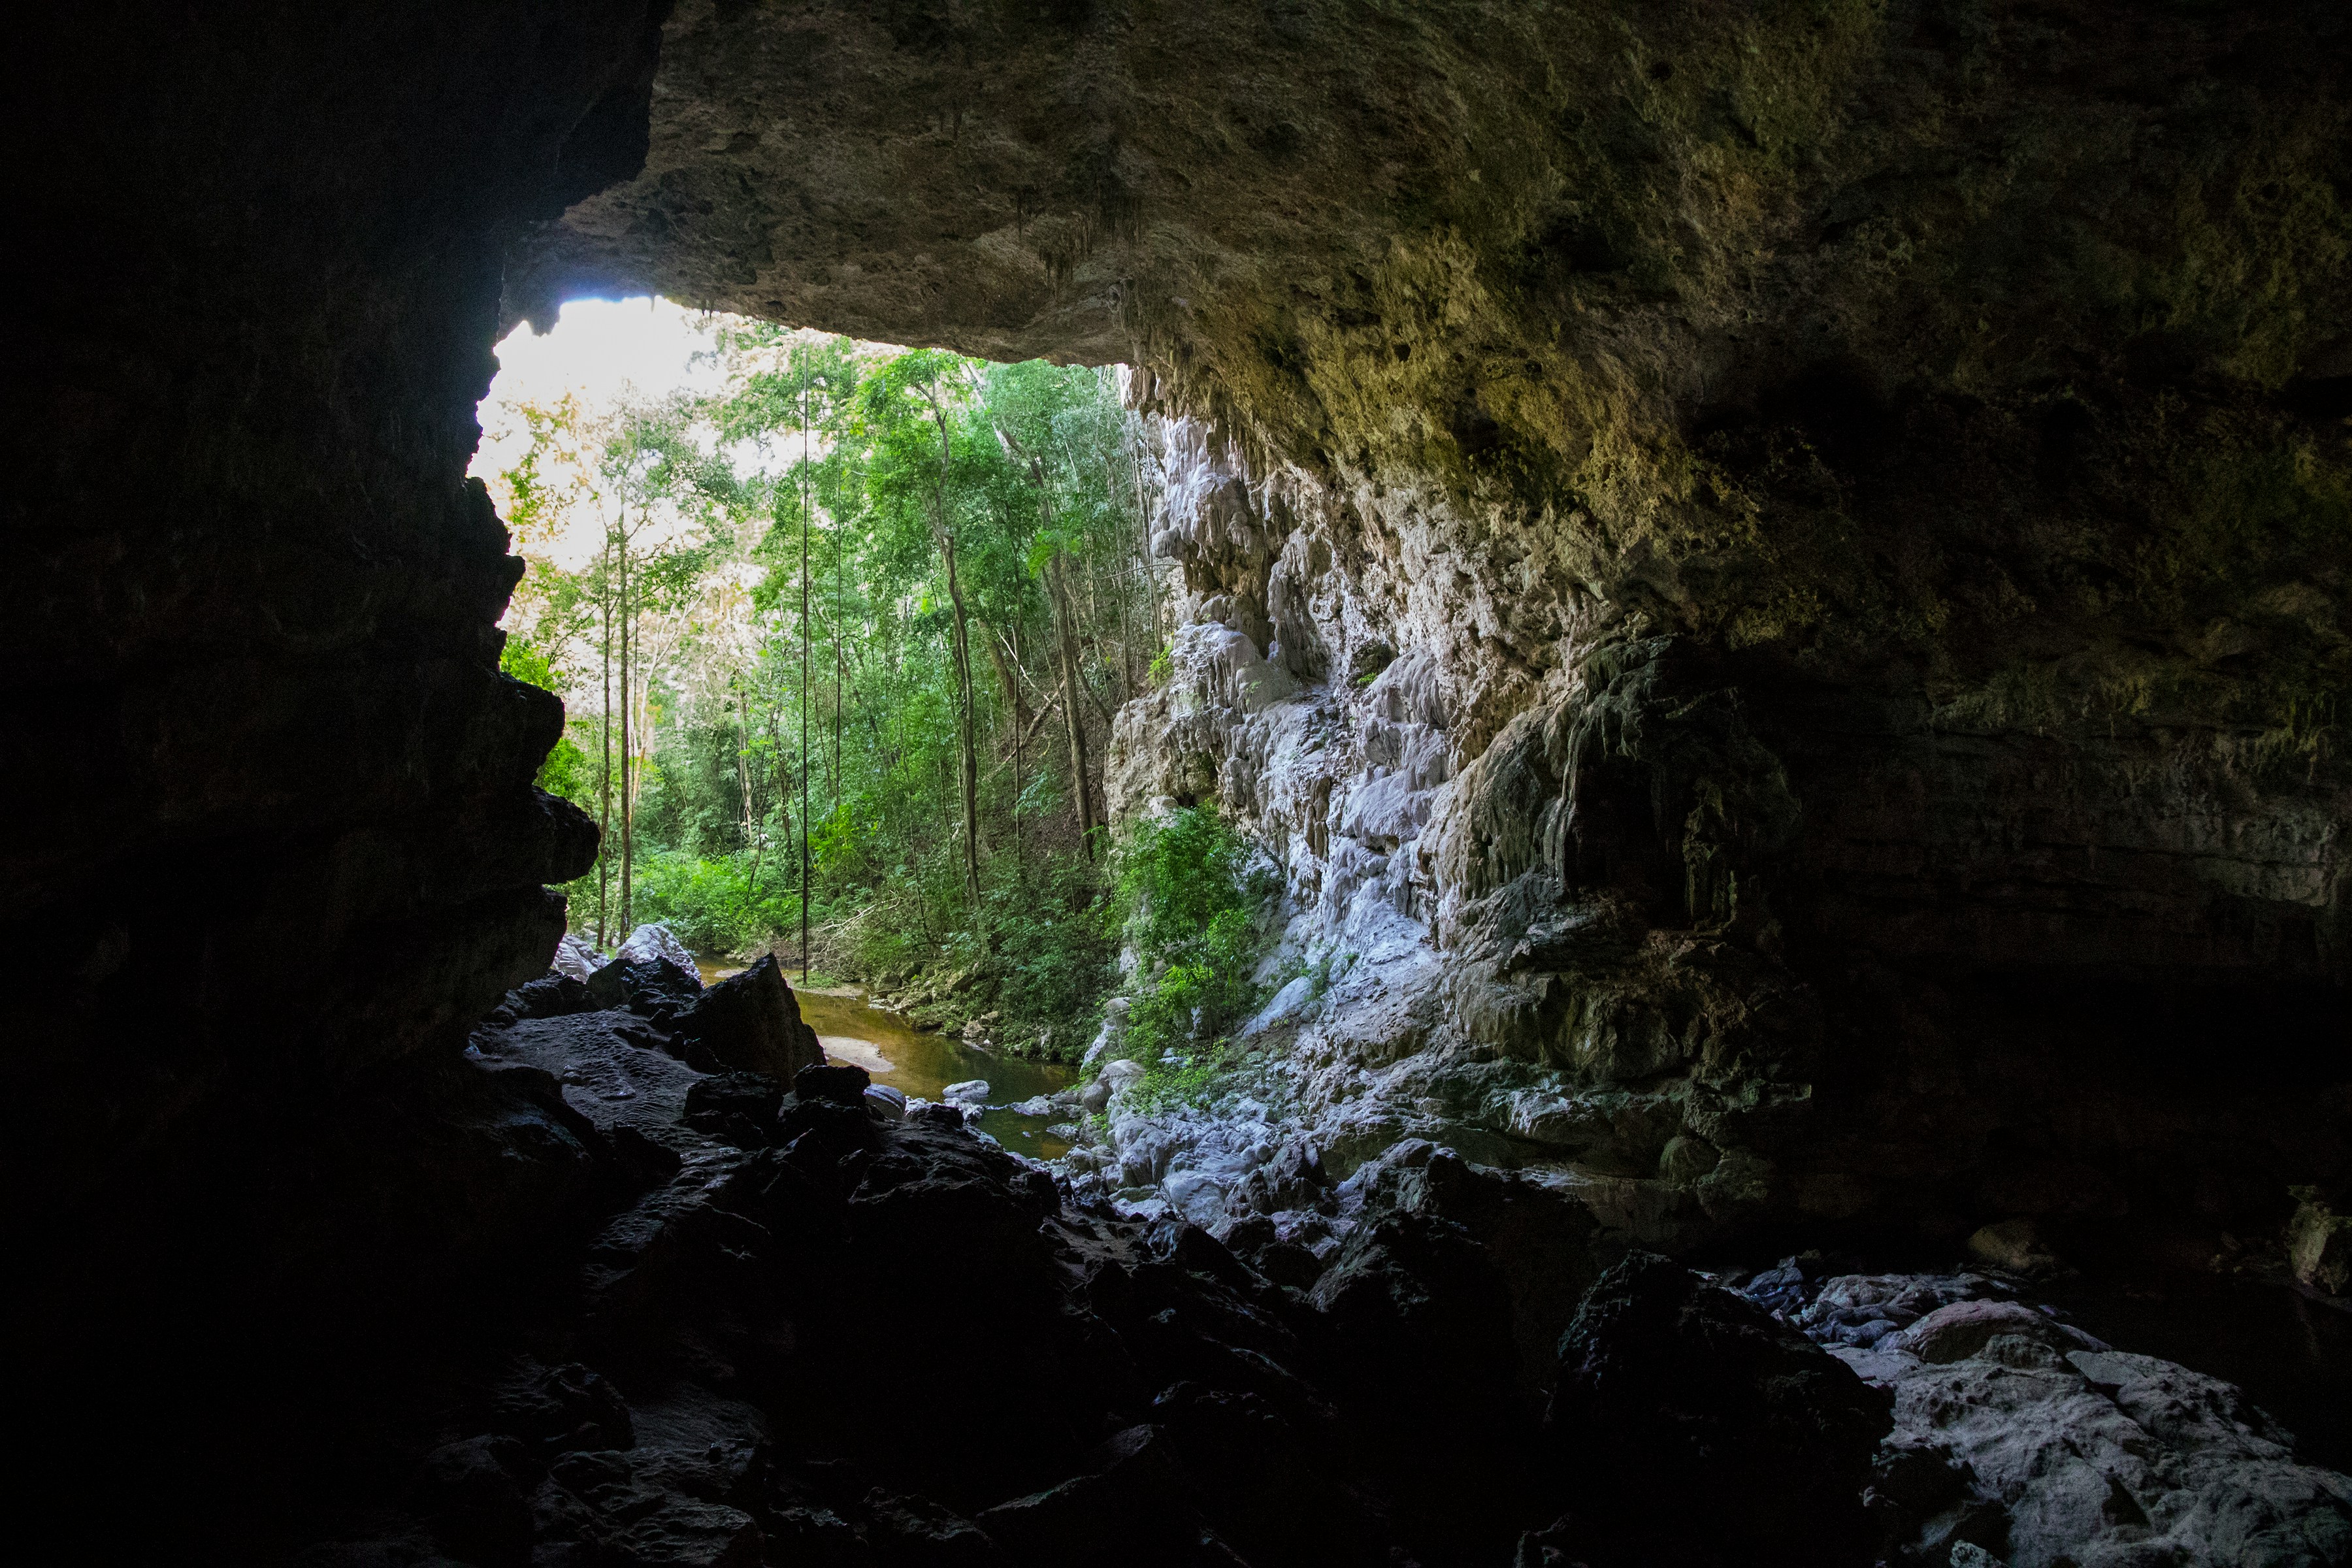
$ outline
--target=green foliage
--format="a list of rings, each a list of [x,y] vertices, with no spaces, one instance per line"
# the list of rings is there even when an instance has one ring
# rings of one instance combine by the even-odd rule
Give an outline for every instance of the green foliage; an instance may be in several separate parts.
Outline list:
[[[499,665],[501,672],[513,679],[551,691],[562,691],[565,683],[552,665],[551,650],[529,636],[519,632],[509,632],[501,652]]]
[[[638,921],[666,921],[688,947],[700,953],[724,954],[759,946],[799,924],[799,900],[771,855],[755,881],[751,856],[740,854],[711,858],[676,851],[654,851],[638,861],[635,914]]]
[[[1117,979],[1116,943],[1097,908],[1100,891],[1089,865],[1066,858],[1053,863],[1045,876],[992,889],[989,918],[997,946],[1002,979],[995,999],[1008,1036],[1051,1031],[1049,1056],[1071,1060],[1091,1037],[1102,999]]]
[[[665,919],[697,952],[734,954],[798,939],[804,895],[816,950],[827,966],[872,978],[964,971],[957,1005],[998,1014],[997,1035],[1068,1056],[1083,1047],[1116,974],[1117,933],[1106,923],[1107,872],[1083,854],[1062,720],[1039,721],[1047,702],[1066,703],[1089,729],[1090,772],[1100,769],[1109,712],[1136,693],[1153,622],[1150,574],[1141,568],[1134,423],[1107,373],[1045,364],[992,365],[936,349],[894,353],[757,324],[717,330],[710,356],[726,373],[726,391],[713,399],[661,398],[597,413],[569,403],[531,412],[532,451],[504,477],[510,522],[531,565],[509,618],[511,656],[583,710],[548,768],[564,793],[596,812],[611,740],[614,808],[603,866],[608,934],[620,917],[619,708],[605,726],[606,647],[625,630],[635,671],[632,920]],[[975,742],[980,898],[962,879],[961,728],[967,710]],[[586,519],[604,531],[604,553],[568,573],[533,553]],[[957,678],[946,559],[951,549],[969,626],[971,690]],[[575,926],[597,920],[597,877],[567,889]],[[1066,616],[1077,689],[1065,692],[1060,636]]]
[[[593,811],[597,782],[596,764],[568,733],[561,736],[539,770],[535,782],[539,788],[573,803],[585,810]]]
[[[1201,942],[1219,916],[1245,911],[1262,891],[1247,875],[1251,847],[1209,805],[1178,809],[1136,825],[1119,851],[1117,867],[1118,908],[1140,954],[1147,962],[1182,959]]]
[[[1130,1000],[1123,1051],[1147,1069],[1135,1092],[1145,1108],[1187,1098],[1206,1082],[1222,1051],[1223,1034],[1255,1005],[1259,992],[1252,978],[1261,942],[1251,911],[1271,890],[1250,868],[1251,847],[1210,805],[1181,809],[1137,826],[1118,854],[1117,905],[1139,956],[1140,982]]]

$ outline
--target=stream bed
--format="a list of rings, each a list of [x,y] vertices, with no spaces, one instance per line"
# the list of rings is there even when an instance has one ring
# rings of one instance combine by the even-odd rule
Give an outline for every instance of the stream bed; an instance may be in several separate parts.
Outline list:
[[[1008,1150],[1037,1159],[1055,1159],[1069,1151],[1069,1141],[1050,1135],[1046,1128],[1072,1115],[1028,1116],[1009,1107],[1070,1087],[1077,1079],[1074,1068],[1000,1056],[971,1048],[947,1036],[914,1029],[896,1016],[867,1005],[860,993],[793,989],[803,1018],[816,1031],[829,1060],[865,1068],[875,1083],[898,1089],[912,1100],[938,1100],[948,1085],[983,1079],[989,1084],[987,1106],[975,1123]],[[707,964],[700,965],[706,985],[738,971]]]

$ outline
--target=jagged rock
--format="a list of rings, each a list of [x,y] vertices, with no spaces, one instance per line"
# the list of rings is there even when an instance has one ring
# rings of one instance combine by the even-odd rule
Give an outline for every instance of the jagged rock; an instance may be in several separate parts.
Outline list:
[[[1164,1433],[1150,1426],[1139,1426],[1116,1434],[1087,1460],[1084,1473],[1052,1489],[986,1510],[973,1521],[1022,1562],[1061,1563],[1118,1561],[1158,1565],[1226,1564],[1239,1561],[1229,1552],[1202,1541],[1202,1521],[1191,1499],[1194,1489]]]
[[[590,1003],[597,1009],[626,1008],[665,1027],[698,1003],[704,994],[696,972],[659,957],[645,960],[616,958],[595,972],[585,984]]]
[[[565,932],[550,964],[551,972],[584,983],[609,960],[593,946],[576,933]]]
[[[510,991],[487,1020],[496,1027],[524,1019],[557,1016],[589,1010],[596,1005],[587,982],[567,973],[551,973]]]
[[[2293,1439],[2233,1386],[2149,1356],[2074,1347],[2039,1331],[1990,1334],[1961,1359],[1937,1363],[1912,1354],[1900,1339],[1834,1352],[1895,1397],[1895,1445],[1930,1460],[1926,1478],[1888,1499],[1895,1547],[1907,1563],[1976,1562],[1979,1551],[2020,1568],[2164,1562],[2199,1568],[2260,1563],[2270,1568],[2316,1568],[2352,1562],[2352,1479],[2293,1462]]]
[[[1339,1190],[1340,1213],[1412,1212],[1453,1222],[1481,1245],[1509,1292],[1520,1385],[1535,1397],[1549,1391],[1558,1362],[1559,1339],[1599,1270],[1592,1260],[1593,1216],[1573,1198],[1513,1173],[1471,1165],[1454,1151],[1408,1139],[1356,1172]]]
[[[987,1532],[956,1513],[927,1499],[890,1495],[877,1490],[866,1500],[867,1539],[878,1568],[996,1568],[1008,1561]]]
[[[814,1032],[801,1017],[797,1000],[773,955],[766,955],[740,973],[710,988],[674,1017],[671,1024],[680,1058],[705,1071],[728,1070],[765,1073],[782,1084],[791,1084],[802,1068],[823,1062],[823,1053]]]
[[[1566,1468],[1561,1484],[1584,1551],[1597,1563],[1711,1563],[1730,1560],[1823,1564],[1872,1562],[1873,1532],[1862,1503],[1874,1449],[1891,1428],[1888,1396],[1759,1308],[1658,1256],[1635,1253],[1604,1273],[1588,1293],[1560,1342],[1559,1383],[1547,1420]]]
[[[527,1364],[497,1388],[487,1410],[493,1430],[535,1444],[544,1454],[576,1449],[624,1449],[634,1446],[634,1429],[626,1402],[609,1381],[584,1364],[570,1363],[551,1368]]]
[[[529,1560],[535,1526],[527,1489],[537,1479],[537,1468],[525,1446],[512,1437],[487,1435],[440,1447],[426,1457],[419,1478],[420,1506],[438,1540],[458,1556],[491,1565],[522,1564]]]
[[[772,1077],[761,1072],[726,1072],[699,1079],[688,1089],[685,1101],[686,1121],[690,1127],[728,1140],[738,1147],[754,1149],[765,1146],[773,1135],[785,1089]]]
[[[823,1100],[840,1105],[855,1105],[862,1103],[871,1086],[870,1077],[865,1068],[851,1065],[814,1063],[798,1068],[792,1080],[793,1090],[800,1099]]]
[[[2294,1194],[2299,1203],[2288,1228],[2289,1263],[2298,1281],[2320,1293],[2334,1297],[2352,1296],[2352,1215],[2342,1214],[2326,1201],[2318,1188],[2300,1188]]]
[[[1507,1286],[1492,1259],[1461,1226],[1444,1220],[1405,1211],[1381,1216],[1354,1229],[1308,1296],[1324,1316],[1330,1348],[1323,1373],[1365,1430],[1364,1444],[1412,1443],[1410,1433],[1444,1431],[1466,1439],[1423,1452],[1412,1507],[1436,1511],[1440,1496],[1465,1487],[1467,1470],[1496,1467],[1496,1446],[1515,1447],[1528,1424],[1518,1405],[1513,1318]],[[1410,1381],[1394,1375],[1404,1365],[1418,1369]]]
[[[2000,1300],[2014,1293],[2010,1286],[1983,1276],[1844,1275],[1801,1287],[1811,1298],[1795,1305],[1779,1270],[1756,1276],[1739,1292],[1762,1304],[1780,1306],[1789,1321],[1816,1342],[1827,1344],[1867,1345],[1911,1326],[1928,1314],[1959,1302]]]
[[[1971,1256],[1990,1266],[2022,1275],[2044,1272],[2058,1267],[2058,1258],[2046,1247],[2038,1227],[2031,1218],[2016,1218],[1981,1227],[1969,1237],[1967,1245]]]

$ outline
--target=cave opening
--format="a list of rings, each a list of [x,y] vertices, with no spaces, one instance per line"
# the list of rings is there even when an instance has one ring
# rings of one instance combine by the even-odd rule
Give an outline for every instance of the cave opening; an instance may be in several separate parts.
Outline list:
[[[281,1561],[309,1568],[844,1565],[2025,1565],[2352,1562],[2352,1078],[2345,1043],[2352,333],[2352,16],[2328,0],[2116,5],[1201,5],[407,0],[349,8],[104,0],[26,19],[9,164],[26,284],[10,297],[4,902],[10,1336],[42,1561]],[[627,396],[483,394],[597,314],[671,334]]]
[[[660,953],[707,985],[768,958],[797,974],[798,1002],[834,1059],[854,1062],[900,1103],[964,1103],[980,1129],[1027,1154],[1058,1160],[1086,1135],[1076,1066],[1109,997],[1118,847],[1099,822],[1109,717],[1146,681],[1167,587],[1148,553],[1149,502],[1162,484],[1162,423],[1123,407],[1124,371],[986,361],[773,328],[650,298],[567,301],[548,331],[517,325],[478,414],[486,434],[469,466],[507,521],[526,570],[501,619],[503,672],[565,699],[566,730],[540,768],[538,784],[598,819],[596,862],[564,891],[569,929],[558,969],[585,982],[615,954]],[[547,1060],[566,1080],[579,1069],[558,1051]]]

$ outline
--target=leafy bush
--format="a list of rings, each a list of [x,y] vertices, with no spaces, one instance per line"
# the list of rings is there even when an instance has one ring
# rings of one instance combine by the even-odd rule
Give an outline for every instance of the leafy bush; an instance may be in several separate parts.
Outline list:
[[[656,852],[638,861],[632,912],[636,921],[666,921],[687,946],[699,953],[728,953],[761,945],[787,929],[797,929],[800,904],[774,855],[766,857],[758,883],[751,879],[752,858],[747,854],[709,859],[676,852]]]
[[[597,763],[566,733],[560,738],[540,768],[535,782],[540,789],[572,801],[593,816],[596,810]]]
[[[1221,913],[1246,911],[1265,892],[1247,873],[1251,852],[1248,843],[1221,817],[1213,805],[1181,808],[1136,825],[1118,854],[1117,865],[1117,909],[1146,964],[1158,961],[1179,962],[1207,937],[1212,923]]]
[[[1147,1069],[1135,1092],[1146,1107],[1192,1096],[1204,1087],[1215,1066],[1223,1036],[1259,999],[1252,976],[1260,943],[1250,910],[1269,890],[1249,869],[1250,846],[1209,806],[1193,806],[1138,826],[1118,858],[1118,905],[1139,954],[1140,980],[1129,1007],[1124,1051]]]
[[[1045,874],[1000,887],[992,893],[990,913],[1000,985],[995,998],[1008,1035],[1052,1029],[1051,1055],[1058,1058],[1073,1057],[1091,1033],[1102,997],[1116,979],[1116,945],[1096,906],[1098,889],[1091,868],[1073,860],[1049,862]]]

